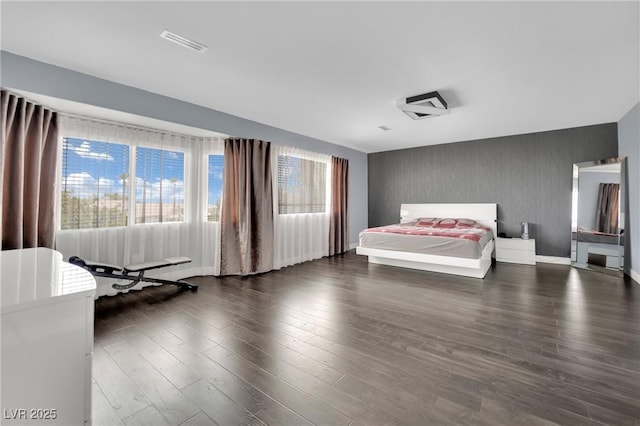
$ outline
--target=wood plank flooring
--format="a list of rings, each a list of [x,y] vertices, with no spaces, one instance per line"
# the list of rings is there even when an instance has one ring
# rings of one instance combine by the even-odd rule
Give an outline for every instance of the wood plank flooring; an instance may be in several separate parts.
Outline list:
[[[319,260],[252,277],[196,277],[190,280],[199,285],[198,293],[182,292],[168,285],[96,300],[93,403],[93,425],[575,425],[640,425],[640,285],[632,281],[558,265],[525,266],[497,263],[482,280],[367,264],[367,258],[351,253]]]

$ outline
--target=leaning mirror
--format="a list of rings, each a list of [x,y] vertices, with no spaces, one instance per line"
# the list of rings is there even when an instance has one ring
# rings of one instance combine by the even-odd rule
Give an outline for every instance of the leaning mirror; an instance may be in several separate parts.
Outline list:
[[[573,164],[573,169],[571,258],[573,266],[622,276],[624,263],[625,179],[625,156],[607,159]]]

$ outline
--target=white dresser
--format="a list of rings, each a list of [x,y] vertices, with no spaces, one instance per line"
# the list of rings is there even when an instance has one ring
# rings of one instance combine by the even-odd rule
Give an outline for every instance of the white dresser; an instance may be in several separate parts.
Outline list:
[[[61,253],[45,248],[0,251],[1,323],[1,383],[2,425],[91,425],[91,398],[92,380],[91,369],[93,342],[95,280],[88,271],[62,261]]]
[[[535,265],[536,263],[536,256],[535,239],[530,239],[526,240],[519,238],[496,238],[496,261],[501,262]]]

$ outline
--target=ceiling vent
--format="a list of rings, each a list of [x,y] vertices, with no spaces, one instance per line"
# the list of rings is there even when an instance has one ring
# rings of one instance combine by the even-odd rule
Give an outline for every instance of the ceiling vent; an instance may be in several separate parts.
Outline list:
[[[404,112],[410,117],[415,120],[421,119],[434,116],[444,115],[450,113],[446,102],[438,92],[434,91],[428,93],[400,99],[396,101],[396,106]]]
[[[165,29],[160,36],[165,39],[177,44],[183,47],[200,52],[206,51],[207,46],[189,39],[187,38],[171,32]]]

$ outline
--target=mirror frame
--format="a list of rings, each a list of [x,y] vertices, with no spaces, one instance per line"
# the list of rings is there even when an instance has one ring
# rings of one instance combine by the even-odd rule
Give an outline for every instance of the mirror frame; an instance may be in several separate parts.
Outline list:
[[[624,258],[626,242],[622,245],[620,243],[622,232],[618,232],[618,238],[617,247],[619,247],[619,268],[599,267],[595,268],[588,263],[577,263],[578,245],[578,225],[579,183],[579,178],[581,169],[595,166],[620,163],[620,192],[618,208],[618,217],[619,229],[625,227],[627,197],[626,188],[626,157],[615,157],[606,159],[576,163],[573,164],[572,208],[571,227],[571,266],[606,273],[622,277],[624,273]]]

